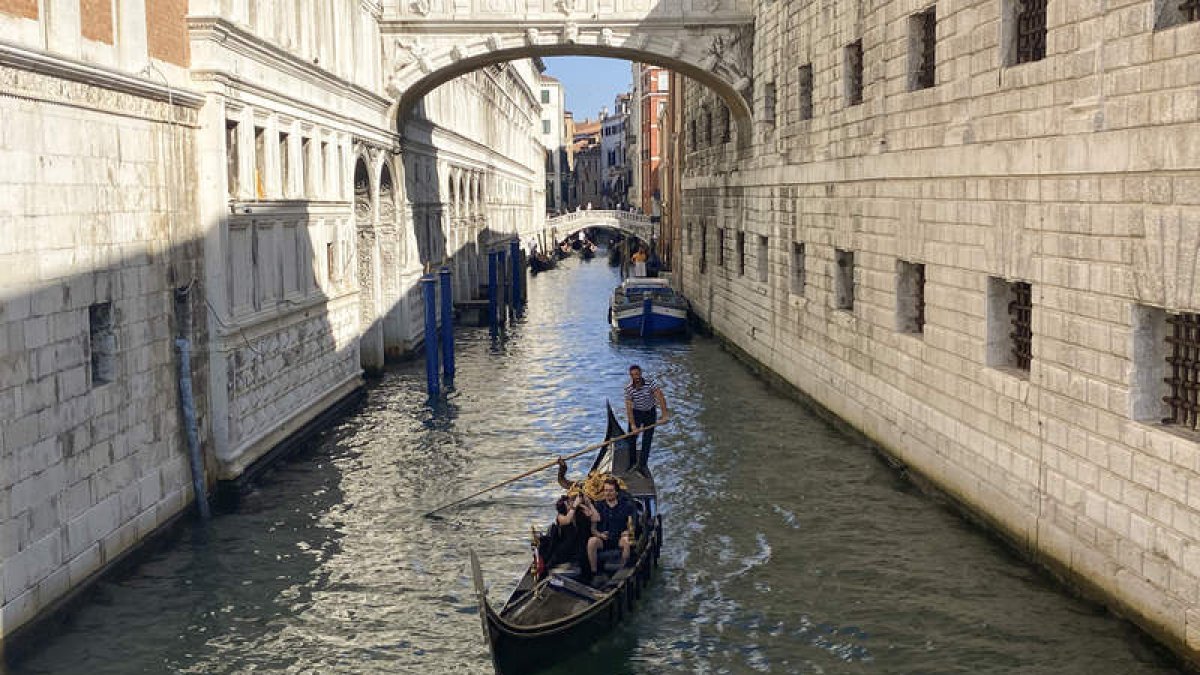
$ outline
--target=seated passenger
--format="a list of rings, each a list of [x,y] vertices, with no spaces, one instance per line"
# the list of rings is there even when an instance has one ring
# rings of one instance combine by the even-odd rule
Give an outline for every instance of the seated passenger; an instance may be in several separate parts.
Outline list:
[[[588,539],[594,530],[594,525],[601,517],[585,494],[579,493],[572,495],[564,495],[557,500],[556,505],[557,516],[549,534],[548,544],[542,555],[548,567],[566,564],[579,565],[582,569]]]
[[[633,542],[629,538],[626,532],[628,520],[637,516],[636,508],[631,499],[622,496],[618,490],[619,484],[616,479],[610,477],[604,481],[602,499],[594,507],[600,516],[597,531],[587,542],[587,549],[589,568],[593,575],[598,573],[598,555],[601,550],[611,550],[620,547],[622,568],[628,563]]]

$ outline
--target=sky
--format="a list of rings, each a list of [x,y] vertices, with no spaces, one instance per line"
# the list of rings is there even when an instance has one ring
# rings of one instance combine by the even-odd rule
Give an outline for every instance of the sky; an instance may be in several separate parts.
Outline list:
[[[601,107],[606,106],[611,112],[615,95],[631,89],[631,65],[629,61],[618,59],[574,56],[570,57],[549,57],[543,59],[547,67],[546,73],[563,82],[566,94],[566,109],[571,112],[577,121],[586,118],[596,119]]]

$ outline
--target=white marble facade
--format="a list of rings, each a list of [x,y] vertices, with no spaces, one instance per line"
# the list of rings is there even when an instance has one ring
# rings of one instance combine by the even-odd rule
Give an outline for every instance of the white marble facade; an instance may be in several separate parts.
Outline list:
[[[422,335],[423,316],[414,290],[423,271],[449,265],[455,272],[456,299],[478,293],[477,252],[508,238],[525,236],[541,227],[545,200],[536,63],[526,60],[468,74],[434,91],[400,138],[395,98],[386,94],[380,57],[382,6],[367,0],[211,0],[96,3],[2,0],[0,9],[0,483],[0,637],[17,632],[62,597],[186,511],[193,499],[184,434],[180,431],[175,336],[186,333],[193,345],[192,374],[207,481],[238,478],[271,448],[361,385],[363,371],[411,353]]]

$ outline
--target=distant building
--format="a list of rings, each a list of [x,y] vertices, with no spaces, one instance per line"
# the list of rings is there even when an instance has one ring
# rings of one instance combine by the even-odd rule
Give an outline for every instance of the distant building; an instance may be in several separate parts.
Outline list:
[[[581,122],[576,123],[573,138],[575,184],[577,192],[576,206],[598,208],[603,208],[603,201],[602,124],[603,115],[608,111],[603,109],[601,118],[594,120],[585,119]]]
[[[565,90],[561,83],[556,79],[543,73],[540,77],[539,101],[542,107],[539,136],[546,153],[546,211],[551,213],[564,211],[566,207],[568,176],[570,170],[567,153],[567,131],[565,105]]]
[[[626,155],[626,134],[628,123],[630,94],[622,93],[615,96],[613,113],[609,115],[602,115],[601,154],[603,171],[602,180],[602,191],[606,208],[628,205],[627,192],[629,181],[629,166]]]

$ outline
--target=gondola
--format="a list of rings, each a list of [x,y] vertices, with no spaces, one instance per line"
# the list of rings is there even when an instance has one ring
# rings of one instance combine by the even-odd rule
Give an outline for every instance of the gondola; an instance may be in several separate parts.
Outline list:
[[[587,242],[580,250],[581,259],[588,260],[595,258],[595,247],[591,244]]]
[[[630,556],[631,564],[621,569],[618,561],[604,565],[608,580],[595,587],[578,581],[579,568],[572,566],[551,567],[540,577],[535,574],[535,565],[527,570],[505,603],[497,610],[487,601],[480,564],[473,550],[470,554],[473,575],[485,636],[497,675],[522,675],[535,672],[569,656],[585,652],[590,644],[628,617],[658,563],[662,539],[662,527],[654,481],[648,470],[631,472],[634,439],[623,439],[601,449],[589,472],[611,473],[624,482],[628,496],[636,501],[639,513],[636,529],[636,544]],[[609,406],[606,441],[624,434]]]
[[[531,273],[535,274],[546,270],[554,269],[557,265],[556,259],[543,253],[539,252],[529,257],[529,265]]]

